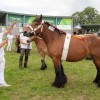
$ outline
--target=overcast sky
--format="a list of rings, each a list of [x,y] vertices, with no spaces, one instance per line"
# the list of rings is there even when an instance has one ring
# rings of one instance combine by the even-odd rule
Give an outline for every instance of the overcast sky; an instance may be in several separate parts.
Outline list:
[[[99,11],[100,14],[100,0],[0,0],[0,10],[12,12],[14,12],[28,14],[34,14],[32,15],[37,14],[49,15],[54,16],[71,16],[74,12],[79,11],[81,11],[88,6],[93,7]]]

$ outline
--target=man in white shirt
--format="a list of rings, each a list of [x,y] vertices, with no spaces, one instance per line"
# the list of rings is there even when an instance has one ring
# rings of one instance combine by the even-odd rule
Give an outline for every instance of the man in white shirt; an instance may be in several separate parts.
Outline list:
[[[24,32],[20,34],[20,52],[19,65],[20,70],[22,70],[22,69],[23,56],[25,55],[24,62],[24,67],[27,68],[28,58],[31,47],[30,43],[27,43],[27,40],[31,39],[25,35],[28,34],[27,31],[24,30]]]
[[[8,29],[3,32],[0,33],[0,87],[6,86],[5,87],[11,86],[7,84],[4,79],[4,75],[5,63],[4,50],[3,46],[7,43],[8,40],[7,39],[3,40],[3,36],[8,34],[12,29],[15,24],[16,24],[16,19],[12,24],[12,25],[8,27]]]
[[[12,44],[13,36],[11,31],[7,36],[8,40],[8,42],[7,51],[11,51]]]

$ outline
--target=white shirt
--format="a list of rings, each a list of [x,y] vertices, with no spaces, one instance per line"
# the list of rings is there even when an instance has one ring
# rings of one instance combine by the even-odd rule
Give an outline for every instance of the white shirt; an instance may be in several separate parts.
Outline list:
[[[26,43],[28,42],[26,41],[30,39],[30,38],[25,36],[24,37],[22,32],[20,35],[20,40],[21,38],[23,42]],[[21,48],[27,49],[31,49],[31,45],[30,44],[26,44],[20,43]]]
[[[0,49],[0,58],[3,57],[4,57],[4,50],[3,45]],[[4,33],[2,33],[4,32],[0,33],[0,43],[2,43],[2,41]]]
[[[9,34],[7,35],[8,41],[9,42],[11,43],[13,38],[13,35],[12,34]]]

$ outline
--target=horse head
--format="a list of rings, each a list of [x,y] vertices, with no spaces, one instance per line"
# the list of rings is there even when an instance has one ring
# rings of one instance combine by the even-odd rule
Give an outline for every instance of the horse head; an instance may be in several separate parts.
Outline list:
[[[27,25],[23,27],[23,35],[27,37],[29,37],[33,36],[31,33],[31,29],[27,26],[29,25]]]
[[[30,36],[37,35],[41,37],[41,34],[43,30],[43,24],[44,22],[42,20],[42,15],[38,16],[36,16],[32,23],[28,25],[27,24],[27,28],[30,32]]]

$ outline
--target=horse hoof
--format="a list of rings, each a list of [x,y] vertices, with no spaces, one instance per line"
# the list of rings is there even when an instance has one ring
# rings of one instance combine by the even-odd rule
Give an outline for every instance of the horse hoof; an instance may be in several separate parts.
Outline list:
[[[52,86],[53,86],[57,88],[64,88],[64,84],[58,83],[60,84],[56,84],[54,81],[52,84]]]
[[[98,81],[96,80],[94,80],[93,83],[98,84]]]
[[[100,89],[100,79],[97,85],[97,87],[99,87]]]
[[[63,77],[63,82],[64,84],[67,83],[67,78],[65,74]]]
[[[44,70],[48,67],[46,66],[44,67],[39,68],[42,70]]]
[[[100,88],[100,84],[98,84],[97,87]]]

